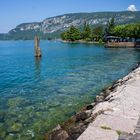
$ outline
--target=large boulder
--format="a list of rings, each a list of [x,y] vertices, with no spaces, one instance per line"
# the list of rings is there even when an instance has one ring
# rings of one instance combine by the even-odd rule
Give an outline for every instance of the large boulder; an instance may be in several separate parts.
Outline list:
[[[88,118],[88,114],[85,112],[81,112],[77,114],[76,117],[76,122],[81,121],[83,121],[87,119]]]
[[[80,123],[70,128],[68,131],[70,138],[70,140],[75,140],[84,132],[87,127],[88,126],[84,125],[84,123]]]
[[[46,140],[68,140],[69,138],[69,136],[67,132],[63,129],[62,129],[60,125],[58,125],[51,133],[49,136],[49,137],[50,138],[46,137]]]

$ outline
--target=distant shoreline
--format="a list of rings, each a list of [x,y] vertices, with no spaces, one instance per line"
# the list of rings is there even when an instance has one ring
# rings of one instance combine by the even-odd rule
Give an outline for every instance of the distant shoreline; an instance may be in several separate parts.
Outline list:
[[[86,41],[82,40],[72,41],[67,41],[60,39],[54,39],[50,40],[46,39],[40,39],[43,41],[59,41],[65,43],[75,44],[79,43],[88,44],[100,44],[104,45],[106,43],[104,42],[100,42]],[[0,40],[1,41],[34,41],[34,39],[24,40],[22,39],[16,40],[12,39],[14,40]]]
[[[58,40],[64,43],[69,43],[74,44],[78,43],[91,44],[105,44],[105,42],[100,42],[86,41],[82,40],[72,41],[60,40],[62,39]]]

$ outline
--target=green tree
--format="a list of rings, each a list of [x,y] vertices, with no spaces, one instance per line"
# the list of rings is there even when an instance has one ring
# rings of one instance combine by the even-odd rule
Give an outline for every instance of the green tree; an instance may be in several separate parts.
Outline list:
[[[92,38],[92,32],[90,27],[88,23],[86,22],[85,21],[82,33],[82,39],[85,40],[90,41]]]
[[[71,26],[69,32],[69,40],[71,41],[75,41],[80,39],[81,38],[81,34],[79,30],[80,29],[75,28],[77,27]]]
[[[102,40],[103,36],[103,27],[101,26],[97,26],[99,27],[94,28],[92,32],[92,38],[95,42],[96,41]]]
[[[81,36],[81,34],[78,28],[77,28],[73,26],[71,26],[69,30],[65,32],[64,31],[61,35],[61,37],[63,40],[72,41],[80,40]]]
[[[115,26],[115,21],[114,17],[110,19],[109,20],[107,24],[107,26],[105,30],[105,34],[108,35],[112,35],[113,34],[113,30]]]
[[[66,30],[65,32],[61,33],[61,38],[64,40],[68,40],[68,35],[66,34],[68,34]]]
[[[113,34],[116,36],[122,37],[127,38],[125,37],[136,38],[134,39],[140,38],[140,23],[134,23],[132,24],[125,25],[121,25],[115,26],[115,28],[113,30]]]

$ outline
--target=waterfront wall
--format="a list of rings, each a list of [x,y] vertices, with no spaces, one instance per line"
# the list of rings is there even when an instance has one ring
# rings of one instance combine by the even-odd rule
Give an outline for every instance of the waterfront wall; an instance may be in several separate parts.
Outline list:
[[[86,107],[80,112],[61,125],[59,125],[53,130],[49,133],[46,134],[46,140],[77,140],[75,139],[82,140],[117,140],[122,137],[136,136],[137,133],[135,132],[137,123],[139,118],[140,110],[140,101],[139,103],[140,97],[140,85],[140,64],[136,64],[138,65],[134,68],[132,70],[128,75],[112,84],[113,85],[103,90],[100,94],[96,96],[96,100],[91,104]]]
[[[105,46],[107,47],[111,47],[115,48],[124,47],[134,48],[135,46],[135,42],[107,42]]]
[[[96,113],[100,111],[101,111],[104,112],[97,116],[95,120],[88,125],[88,127],[77,140],[126,140],[131,139],[136,140],[140,140],[140,121],[139,117],[140,113],[140,85],[139,87],[140,81],[140,68],[137,68],[129,74],[122,79],[118,80],[116,84],[113,86],[115,87],[105,99],[104,101],[100,103],[96,106],[93,108],[91,118]],[[98,98],[102,98],[101,94]]]

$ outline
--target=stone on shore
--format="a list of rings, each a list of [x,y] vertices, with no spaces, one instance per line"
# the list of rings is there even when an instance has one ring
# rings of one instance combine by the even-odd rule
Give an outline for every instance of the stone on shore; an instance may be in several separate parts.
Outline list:
[[[87,119],[88,118],[88,114],[85,112],[81,112],[77,114],[76,117],[76,121],[78,122],[79,121],[83,121]]]
[[[96,98],[96,102],[103,102],[104,100],[104,96],[100,95],[97,95]]]
[[[94,106],[93,105],[89,105],[85,108],[88,110],[91,110]]]
[[[54,129],[53,130],[49,136],[45,136],[47,137],[44,139],[49,140],[67,140],[69,137],[68,133],[63,129],[62,129],[60,125],[59,125]]]
[[[118,80],[110,89],[103,91],[104,94],[107,91],[108,96],[104,99],[103,100],[103,95],[100,95],[96,97],[96,101],[99,102],[93,109],[91,117],[92,117],[94,121],[90,123],[86,130],[82,133],[78,139],[79,140],[125,140],[129,139],[136,140],[140,140],[140,129],[139,124],[140,126],[140,120],[138,121],[140,113],[140,68],[137,68],[129,74],[122,79]]]

